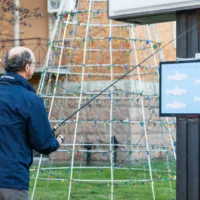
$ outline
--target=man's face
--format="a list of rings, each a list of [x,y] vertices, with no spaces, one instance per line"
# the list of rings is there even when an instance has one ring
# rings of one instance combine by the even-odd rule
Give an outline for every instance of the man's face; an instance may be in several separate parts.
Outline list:
[[[27,71],[27,77],[30,79],[33,75],[35,70],[36,64],[36,62],[34,54],[31,52],[30,51],[31,55],[31,59],[32,61],[29,65],[29,67]]]

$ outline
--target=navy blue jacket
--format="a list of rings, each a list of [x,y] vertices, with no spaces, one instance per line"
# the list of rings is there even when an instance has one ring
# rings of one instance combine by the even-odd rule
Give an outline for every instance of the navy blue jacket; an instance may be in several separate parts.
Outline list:
[[[32,163],[32,150],[34,149],[43,154],[48,154],[56,150],[60,146],[56,138],[52,136],[52,131],[47,116],[43,101],[40,97],[36,95],[34,90],[26,79],[15,73],[9,72],[0,77],[0,188],[8,188],[29,190],[29,168]]]

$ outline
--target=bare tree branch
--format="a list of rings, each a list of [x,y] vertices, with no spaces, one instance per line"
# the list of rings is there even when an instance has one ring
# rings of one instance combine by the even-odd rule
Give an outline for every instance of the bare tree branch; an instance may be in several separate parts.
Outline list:
[[[31,23],[28,21],[33,18],[39,19],[43,18],[43,16],[42,12],[41,12],[39,7],[32,10],[26,8],[20,7],[19,7],[10,0],[0,0],[0,14],[1,12],[0,20],[2,20],[6,21],[11,24],[14,24],[16,20],[19,20],[20,25],[27,26],[31,27]],[[18,10],[18,14],[19,12],[18,18],[16,18],[15,14]]]

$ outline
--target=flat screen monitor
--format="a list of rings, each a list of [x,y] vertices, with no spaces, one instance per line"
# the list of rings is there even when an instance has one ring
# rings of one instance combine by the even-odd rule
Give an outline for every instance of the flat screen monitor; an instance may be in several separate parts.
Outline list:
[[[200,60],[189,60],[187,61],[163,62],[160,63],[160,116],[177,116],[200,115]]]

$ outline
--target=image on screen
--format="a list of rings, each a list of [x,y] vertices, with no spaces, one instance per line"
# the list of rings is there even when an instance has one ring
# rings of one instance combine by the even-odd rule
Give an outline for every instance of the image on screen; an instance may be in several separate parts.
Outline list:
[[[189,61],[165,62],[160,62],[160,116],[168,116],[189,115],[200,115],[200,60],[191,60]]]

